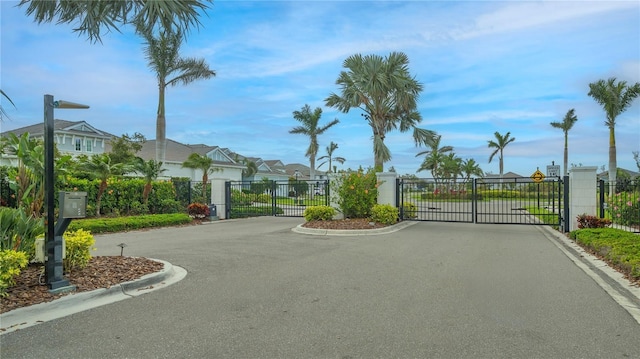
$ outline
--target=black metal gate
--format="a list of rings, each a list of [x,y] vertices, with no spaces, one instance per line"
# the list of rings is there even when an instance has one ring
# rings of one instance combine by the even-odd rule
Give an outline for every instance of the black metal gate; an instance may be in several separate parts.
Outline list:
[[[464,180],[459,179],[426,178],[422,179],[399,179],[397,183],[398,187],[398,207],[403,220],[512,224],[561,225],[563,199],[562,194],[562,181],[558,178],[551,178],[536,182],[529,178],[480,178]]]
[[[261,216],[275,216],[302,217],[307,206],[316,205],[329,205],[329,181],[292,180],[288,181],[230,181],[225,183],[226,202],[226,218],[237,218]]]

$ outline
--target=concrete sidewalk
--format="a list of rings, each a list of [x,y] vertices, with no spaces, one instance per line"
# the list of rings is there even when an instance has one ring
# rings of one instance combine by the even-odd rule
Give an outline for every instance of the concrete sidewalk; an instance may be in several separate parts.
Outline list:
[[[640,353],[640,326],[637,322],[638,289],[624,284],[620,275],[591,260],[560,235],[541,227],[509,225],[484,225],[426,222],[417,223],[397,232],[366,236],[320,236],[292,231],[303,219],[271,217],[217,222],[213,224],[96,236],[98,255],[119,255],[117,244],[126,242],[125,255],[162,259],[189,272],[183,280],[158,290],[2,335],[1,358],[36,357],[137,357],[141,358],[206,357],[301,357],[308,358],[363,357],[523,358],[536,357],[633,357]]]

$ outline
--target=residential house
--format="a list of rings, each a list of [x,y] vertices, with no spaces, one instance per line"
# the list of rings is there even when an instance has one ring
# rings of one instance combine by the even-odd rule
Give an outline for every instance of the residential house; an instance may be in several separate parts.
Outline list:
[[[106,152],[107,143],[114,136],[106,132],[98,129],[83,121],[69,121],[56,119],[54,122],[54,140],[56,147],[60,153],[75,156],[83,154],[88,155],[98,154]],[[8,133],[12,133],[19,137],[25,133],[29,133],[30,138],[39,139],[44,140],[44,123],[24,127],[1,133],[0,137],[8,137]],[[13,166],[17,166],[17,159],[16,155],[3,153],[0,158],[0,165]]]

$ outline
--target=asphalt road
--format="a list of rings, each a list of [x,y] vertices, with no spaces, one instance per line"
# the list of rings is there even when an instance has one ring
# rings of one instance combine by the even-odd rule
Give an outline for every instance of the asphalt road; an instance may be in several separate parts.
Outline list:
[[[126,243],[125,255],[162,259],[188,270],[184,280],[160,290],[0,336],[0,358],[9,358],[566,358],[640,358],[640,324],[566,255],[543,230],[534,226],[422,222],[391,234],[372,236],[313,236],[290,231],[303,219],[270,217],[218,222],[214,224],[96,236],[97,255],[120,255],[119,243]]]

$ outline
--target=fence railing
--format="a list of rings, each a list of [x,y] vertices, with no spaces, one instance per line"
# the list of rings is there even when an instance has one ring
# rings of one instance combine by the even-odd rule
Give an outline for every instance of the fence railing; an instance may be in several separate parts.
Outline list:
[[[608,219],[612,222],[611,227],[625,230],[640,233],[640,178],[634,179],[618,179],[615,184],[602,180],[598,180],[598,210],[597,212],[600,218]]]
[[[259,216],[277,216],[302,217],[307,206],[322,205],[329,205],[329,181],[300,181],[232,181],[226,182],[225,197],[226,209],[226,218],[237,218]]]

